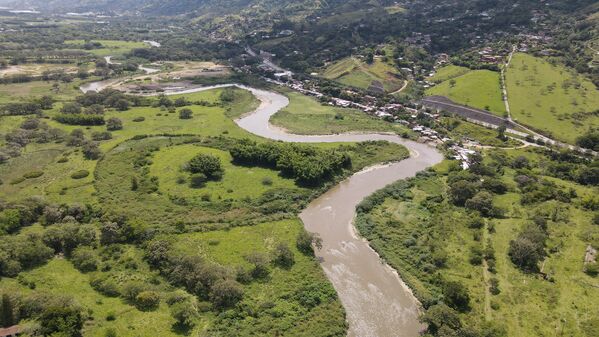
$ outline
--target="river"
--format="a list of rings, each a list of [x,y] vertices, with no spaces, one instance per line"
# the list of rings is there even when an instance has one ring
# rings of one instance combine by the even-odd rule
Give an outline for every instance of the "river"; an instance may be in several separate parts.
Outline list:
[[[418,172],[442,161],[443,157],[436,149],[428,145],[406,140],[396,135],[387,134],[365,133],[312,136],[290,134],[279,128],[273,126],[268,122],[274,114],[289,104],[288,98],[280,94],[239,85],[234,85],[253,93],[261,103],[257,109],[235,121],[242,128],[253,134],[270,139],[291,142],[311,143],[334,142],[356,142],[372,140],[384,140],[406,146],[410,151],[410,158],[397,163],[372,167],[355,174],[310,203],[301,213],[300,217],[308,231],[319,234],[323,242],[323,248],[315,253],[324,271],[335,288],[346,311],[349,325],[348,336],[355,337],[416,337],[423,328],[418,319],[421,306],[410,290],[401,279],[395,270],[382,261],[378,254],[369,246],[368,242],[358,235],[353,225],[356,206],[366,197],[389,184],[401,179],[412,177]],[[167,92],[167,95],[198,92],[232,85],[215,86]],[[89,89],[98,90],[110,85],[107,81],[81,88],[84,92]]]

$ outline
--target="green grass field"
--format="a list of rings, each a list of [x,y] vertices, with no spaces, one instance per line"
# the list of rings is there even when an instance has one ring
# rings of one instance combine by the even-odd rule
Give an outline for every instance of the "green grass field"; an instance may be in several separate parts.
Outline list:
[[[327,67],[323,72],[322,76],[328,79],[333,80],[345,85],[363,89],[367,89],[372,85],[373,81],[377,81],[383,84],[386,91],[391,92],[398,90],[403,86],[403,80],[396,78],[397,71],[393,66],[379,59],[375,59],[371,66],[353,57],[350,57],[339,61]]]
[[[599,125],[599,117],[594,114],[599,108],[599,95],[595,86],[589,80],[562,66],[555,66],[543,59],[519,53],[514,56],[506,75],[508,94],[512,116],[516,120],[533,128],[562,141],[573,143],[577,137],[583,134],[588,130]]]
[[[102,48],[96,49],[87,50],[83,49],[85,41],[81,40],[69,40],[65,41],[65,45],[72,45],[72,49],[78,49],[83,50],[92,54],[100,57],[111,56],[120,57],[136,48],[148,48],[147,44],[143,42],[124,41],[110,40],[94,40],[91,42],[98,42],[102,44]]]
[[[381,131],[402,133],[408,129],[398,124],[392,124],[370,116],[358,110],[333,107],[327,105],[323,105],[314,99],[295,92],[287,91],[284,93],[290,98],[290,105],[273,116],[271,120],[272,124],[283,128],[293,133],[300,134],[316,135],[321,134],[335,134],[356,131]]]
[[[51,95],[57,100],[66,100],[74,98],[77,95],[81,93],[79,89],[80,81],[76,80],[70,83],[59,83],[57,90],[54,90],[53,83],[49,82],[37,81],[27,83],[11,84],[0,84],[0,104],[15,102],[20,102],[26,99],[33,98],[38,98],[45,95]]]
[[[192,197],[200,197],[206,194],[218,199],[231,199],[241,200],[245,198],[257,198],[269,189],[286,188],[295,188],[294,180],[281,178],[276,171],[254,167],[249,168],[234,165],[230,153],[220,150],[192,145],[179,145],[181,146],[170,147],[158,153],[154,158],[154,163],[150,169],[150,174],[159,177],[160,191],[173,195],[184,195]],[[190,188],[189,183],[189,173],[182,171],[182,166],[198,154],[209,154],[219,158],[225,173],[221,181],[209,181],[203,188]],[[184,183],[176,182],[180,176],[186,179]]]
[[[452,67],[447,70],[440,70],[437,77],[433,77],[433,81],[448,78],[439,84],[427,90],[425,95],[438,95],[447,97],[458,103],[473,107],[490,111],[502,117],[506,112],[503,101],[500,86],[500,77],[499,73],[486,70],[479,70],[469,71],[459,76],[465,70],[462,68]]]
[[[436,83],[440,83],[466,74],[472,70],[464,67],[452,65],[448,65],[441,68],[437,70],[434,76],[428,78],[429,81]]]

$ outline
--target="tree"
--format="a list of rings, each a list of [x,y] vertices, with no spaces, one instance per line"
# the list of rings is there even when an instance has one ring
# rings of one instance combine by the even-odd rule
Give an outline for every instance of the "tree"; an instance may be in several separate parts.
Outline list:
[[[203,174],[209,179],[218,180],[216,179],[222,177],[222,172],[223,170],[221,165],[220,158],[212,155],[204,154],[199,154],[193,158],[188,162],[186,167],[188,171],[194,174]]]
[[[226,280],[221,280],[215,283],[210,292],[210,299],[214,306],[222,309],[230,307],[234,305],[238,302],[243,298],[243,290],[241,285],[236,281],[229,279],[224,279]]]
[[[284,268],[290,268],[295,262],[294,254],[291,250],[288,245],[284,243],[280,243],[275,248],[273,261],[278,265]]]
[[[2,294],[0,310],[0,327],[8,327],[12,326],[16,323],[15,318],[14,306],[12,298],[7,294]]]
[[[114,131],[123,129],[123,125],[121,120],[117,118],[113,117],[109,119],[108,118],[106,125],[108,131]]]
[[[178,325],[188,329],[192,328],[195,324],[195,320],[199,316],[197,307],[194,302],[188,300],[186,301],[178,302],[171,306],[171,313],[172,317],[176,320]]]
[[[460,329],[462,324],[461,323],[458,313],[454,310],[445,304],[442,303],[431,306],[422,317],[421,320],[423,323],[427,325],[427,331],[433,335],[446,336],[451,336],[439,334],[437,333],[443,329],[449,329],[453,331],[456,331]]]
[[[451,88],[454,88],[456,84],[457,83],[455,79],[451,79],[449,82]]]
[[[184,108],[179,111],[179,118],[182,119],[191,119],[193,118],[193,114],[192,110],[188,108]]]
[[[497,138],[503,141],[507,141],[508,139],[505,133],[507,129],[507,127],[503,124],[499,126],[497,130],[498,134]]]
[[[546,233],[534,223],[530,225],[526,226],[516,239],[510,242],[509,255],[513,263],[522,270],[528,272],[533,272],[538,270],[538,263],[545,257],[545,244],[547,237]]]
[[[487,216],[491,214],[493,210],[493,195],[486,191],[478,192],[473,198],[467,200],[465,204],[466,208],[473,210],[479,211],[482,215]]]
[[[120,99],[116,101],[113,106],[118,111],[125,111],[129,110],[130,104],[128,103],[130,102],[125,99]]]
[[[39,322],[41,326],[41,333],[45,336],[64,336],[77,337],[81,336],[81,330],[84,320],[79,309],[71,307],[52,306],[45,309],[39,317]]]
[[[462,312],[468,311],[470,308],[470,300],[467,288],[463,284],[456,282],[451,281],[449,282],[445,282],[443,286],[443,292],[444,300],[446,304],[453,308]]]
[[[299,251],[307,255],[313,255],[314,253],[313,248],[313,244],[318,250],[322,249],[322,240],[317,234],[308,232],[306,230],[302,230],[298,235],[296,241],[296,245]]]
[[[458,180],[450,185],[449,194],[450,198],[454,204],[460,206],[464,206],[467,200],[471,199],[477,191],[477,186],[475,183],[464,180]]]

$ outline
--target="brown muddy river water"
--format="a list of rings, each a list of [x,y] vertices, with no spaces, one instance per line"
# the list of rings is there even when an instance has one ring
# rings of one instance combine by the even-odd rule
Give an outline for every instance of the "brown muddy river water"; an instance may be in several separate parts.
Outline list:
[[[355,142],[371,140],[384,140],[406,146],[411,152],[410,158],[397,163],[369,168],[352,176],[310,203],[300,216],[307,230],[319,234],[323,241],[323,248],[316,253],[327,276],[334,286],[346,311],[349,325],[348,336],[363,337],[416,337],[423,328],[418,319],[420,304],[395,271],[381,260],[377,253],[372,250],[367,241],[359,237],[353,225],[356,206],[366,197],[389,184],[401,179],[412,177],[418,172],[442,161],[443,157],[436,149],[427,145],[405,140],[398,136],[387,134],[349,134],[310,136],[290,134],[269,124],[270,117],[288,105],[290,101],[282,94],[241,86],[237,86],[252,92],[262,103],[258,109],[235,121],[240,127],[256,135],[275,140],[306,143],[333,142]],[[172,95],[213,89],[232,85],[223,85],[210,87],[196,88],[166,93]],[[91,85],[87,88],[98,89],[104,85]]]

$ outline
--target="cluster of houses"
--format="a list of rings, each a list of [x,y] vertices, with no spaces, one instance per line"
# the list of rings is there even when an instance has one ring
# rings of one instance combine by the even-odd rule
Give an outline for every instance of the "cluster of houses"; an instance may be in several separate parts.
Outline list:
[[[446,143],[451,143],[450,148],[454,154],[454,159],[459,161],[464,169],[469,168],[470,158],[476,151],[468,148],[454,143],[450,138],[444,137],[434,130],[418,123],[418,114],[424,114],[433,119],[438,120],[441,116],[437,113],[432,113],[428,112],[424,109],[412,108],[396,103],[388,103],[381,106],[378,103],[378,99],[373,96],[366,96],[362,97],[360,102],[334,97],[328,97],[324,94],[320,92],[316,85],[309,81],[303,82],[289,77],[284,81],[278,79],[264,78],[267,82],[290,88],[305,95],[315,97],[320,100],[327,99],[327,104],[338,107],[358,109],[372,116],[389,120],[402,124],[409,128],[415,133],[419,135],[419,141],[436,145],[440,145]],[[409,118],[398,118],[397,116],[401,111],[403,116],[409,116]],[[352,92],[348,92],[348,97],[353,97]]]

